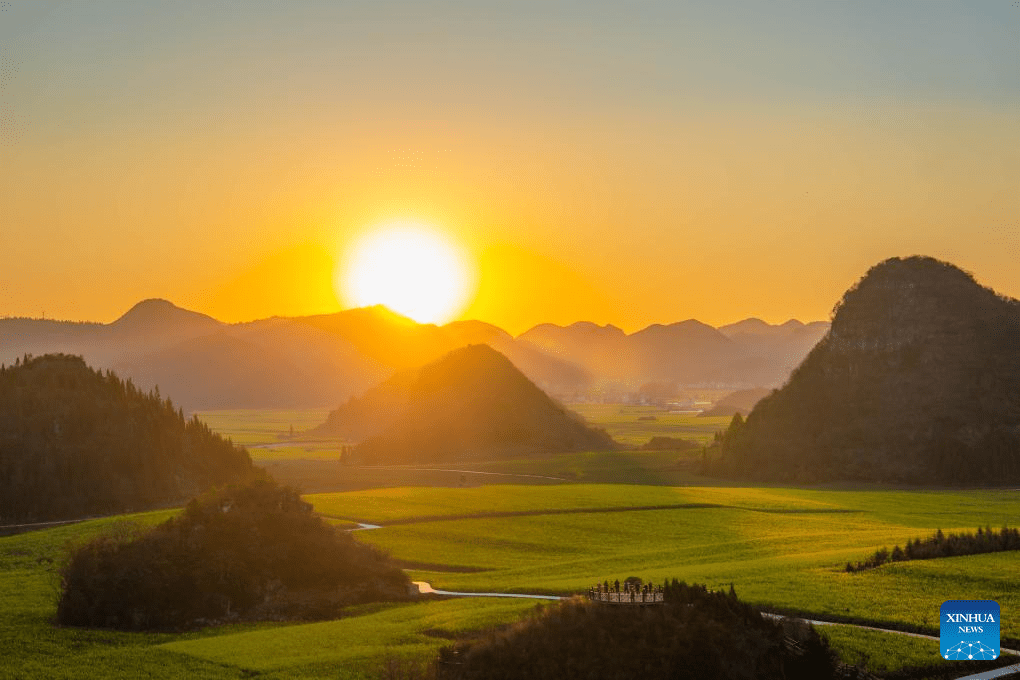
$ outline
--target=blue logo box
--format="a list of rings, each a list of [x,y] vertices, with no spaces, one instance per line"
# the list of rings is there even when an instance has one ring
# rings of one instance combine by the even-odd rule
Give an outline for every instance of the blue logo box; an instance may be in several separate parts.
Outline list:
[[[950,600],[943,603],[940,610],[940,645],[942,656],[948,660],[992,660],[998,658],[1000,651],[1000,608],[997,602],[989,600]]]

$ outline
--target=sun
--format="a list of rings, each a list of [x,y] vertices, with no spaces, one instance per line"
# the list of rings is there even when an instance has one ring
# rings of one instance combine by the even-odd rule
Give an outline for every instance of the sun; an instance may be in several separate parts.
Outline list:
[[[361,307],[379,304],[421,323],[443,323],[454,319],[465,308],[473,291],[473,277],[462,250],[439,232],[423,225],[402,223],[388,225],[372,230],[350,246],[341,261],[334,284],[338,295],[348,306]]]

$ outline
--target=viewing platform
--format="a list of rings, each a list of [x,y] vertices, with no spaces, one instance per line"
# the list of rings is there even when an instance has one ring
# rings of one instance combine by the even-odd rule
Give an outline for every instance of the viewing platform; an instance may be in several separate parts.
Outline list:
[[[649,584],[643,585],[616,581],[613,585],[606,582],[589,587],[587,596],[590,601],[606,604],[619,605],[649,605],[664,604],[664,593],[662,587]]]

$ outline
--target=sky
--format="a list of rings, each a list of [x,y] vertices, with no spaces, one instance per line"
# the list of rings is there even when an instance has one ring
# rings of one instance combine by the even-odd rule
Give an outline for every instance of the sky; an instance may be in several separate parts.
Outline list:
[[[752,316],[771,321],[828,319],[835,301],[873,265],[888,257],[923,254],[954,262],[1000,293],[1020,297],[1020,2],[598,2],[138,2],[0,2],[0,315],[112,321],[142,298],[160,297],[226,321],[338,311],[346,305],[332,286],[340,263],[355,241],[389,222],[422,222],[456,243],[475,272],[473,292],[462,314],[520,333],[536,323],[586,320],[634,329],[693,317],[716,326]]]

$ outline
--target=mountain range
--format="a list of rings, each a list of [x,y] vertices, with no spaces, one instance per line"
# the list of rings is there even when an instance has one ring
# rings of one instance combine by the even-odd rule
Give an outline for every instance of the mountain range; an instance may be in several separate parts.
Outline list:
[[[780,385],[828,329],[828,322],[803,323],[793,320],[774,326],[754,318],[716,328],[693,319],[667,325],[655,324],[629,335],[613,325],[599,326],[589,322],[579,322],[566,327],[542,323],[516,338],[583,368],[591,375],[605,381],[617,381],[629,384],[657,381],[665,381],[685,385],[709,384],[735,388]]]
[[[568,326],[540,325],[516,337],[497,327],[480,321],[457,321],[441,326],[417,323],[380,306],[302,317],[274,317],[243,323],[226,323],[159,299],[143,300],[110,324],[15,318],[0,319],[0,363],[10,364],[24,354],[66,353],[80,355],[92,366],[113,370],[145,390],[155,387],[186,409],[332,407],[362,393],[402,369],[419,367],[467,344],[485,344],[499,351],[545,392],[561,396],[591,395],[607,388],[629,391],[648,381],[665,381],[681,385],[706,384],[733,388],[780,385],[829,327],[823,322],[770,325],[754,318],[717,329],[692,319],[669,325],[654,325],[630,335],[615,327],[582,322]]]

